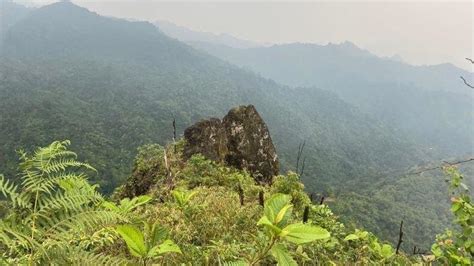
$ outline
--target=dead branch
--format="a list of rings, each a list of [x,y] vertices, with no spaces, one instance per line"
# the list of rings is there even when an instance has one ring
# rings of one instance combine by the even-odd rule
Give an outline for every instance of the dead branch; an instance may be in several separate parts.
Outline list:
[[[413,255],[424,255],[428,254],[428,251],[423,251],[415,245],[413,249]]]
[[[166,174],[166,183],[168,186],[169,190],[172,190],[174,187],[173,176],[172,174],[171,167],[168,161],[167,152],[165,148],[164,150],[164,159]]]
[[[474,89],[474,86],[467,82],[465,78],[462,76],[460,76],[460,77],[466,86],[467,86]],[[474,60],[473,60],[469,58],[464,58],[467,60],[470,62],[472,63],[470,64],[474,64]]]
[[[176,120],[173,116],[173,123],[172,121],[173,131],[173,140],[174,152],[176,155],[176,141],[177,137],[176,130]]]
[[[396,254],[399,254],[399,250],[401,245],[403,241],[403,219],[400,224],[399,235],[399,237],[396,249]]]
[[[451,162],[443,161],[443,165],[439,165],[434,167],[423,169],[419,171],[410,173],[407,174],[419,174],[425,172],[434,170],[439,169],[441,169],[448,166],[453,166],[469,162],[474,161],[474,158],[470,158],[468,159],[459,161]]]
[[[323,195],[320,200],[319,206],[320,204],[321,206],[324,202],[325,198]]]
[[[309,215],[309,206],[306,206],[304,210],[303,217],[303,218],[302,222],[305,223],[308,221]]]
[[[465,85],[469,87],[474,89],[474,86],[468,83],[464,77],[462,76],[459,77],[463,80],[463,81]]]
[[[244,192],[240,184],[238,186],[238,191],[240,203],[241,206],[245,205],[244,204]]]
[[[306,142],[304,139],[303,143],[300,143],[298,148],[297,159],[296,168],[297,174],[299,169],[299,164],[301,157],[302,154],[305,146],[305,142]]]
[[[300,178],[304,173],[305,165],[306,157],[304,157],[303,160],[301,169],[299,173]]]
[[[310,202],[313,203],[314,197],[314,193],[312,192],[309,194]]]
[[[261,189],[261,191],[259,191],[259,203],[263,208],[264,206],[264,193]]]

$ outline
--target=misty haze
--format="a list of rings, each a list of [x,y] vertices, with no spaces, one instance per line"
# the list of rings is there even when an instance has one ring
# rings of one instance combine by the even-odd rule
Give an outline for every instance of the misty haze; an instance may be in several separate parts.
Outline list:
[[[341,2],[219,2],[108,1],[0,0],[0,265],[297,265],[398,264],[471,265],[474,253],[474,209],[472,201],[474,182],[474,107],[473,2],[411,2],[359,1]]]

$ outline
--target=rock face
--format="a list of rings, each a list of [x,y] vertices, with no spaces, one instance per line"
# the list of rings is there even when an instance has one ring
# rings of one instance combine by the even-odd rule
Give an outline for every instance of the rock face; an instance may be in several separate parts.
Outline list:
[[[184,149],[184,156],[188,158],[195,154],[200,153],[207,158],[231,166],[249,171],[256,180],[261,183],[271,183],[273,177],[279,173],[279,163],[276,152],[271,139],[269,131],[265,123],[256,110],[254,106],[250,105],[248,106],[242,106],[231,109],[227,115],[221,120],[214,118],[201,121],[190,127],[185,130],[184,135],[186,142]]]
[[[228,139],[224,128],[220,120],[216,118],[212,118],[208,120],[203,120],[186,129],[184,133],[184,136],[186,140],[186,145],[184,149],[184,155],[187,159],[195,154],[200,153],[209,159],[220,162],[224,162],[226,154],[228,153],[227,145]]]

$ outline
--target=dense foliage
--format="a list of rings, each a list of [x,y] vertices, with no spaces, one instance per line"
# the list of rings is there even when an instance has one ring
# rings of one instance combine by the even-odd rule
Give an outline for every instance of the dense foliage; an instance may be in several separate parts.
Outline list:
[[[158,178],[154,187],[147,195],[106,201],[87,180],[87,172],[94,173],[94,169],[89,165],[76,161],[76,154],[68,150],[69,141],[56,142],[44,148],[38,148],[33,154],[21,153],[21,183],[16,186],[2,177],[0,189],[4,197],[2,218],[0,222],[0,251],[3,263],[15,265],[22,264],[36,265],[49,264],[99,265],[172,264],[189,263],[207,265],[253,265],[273,263],[284,265],[343,263],[355,262],[365,264],[405,264],[436,260],[462,265],[470,265],[473,253],[473,210],[469,195],[464,193],[465,185],[461,183],[463,177],[452,167],[447,169],[451,179],[450,188],[460,190],[452,199],[452,208],[458,228],[439,236],[432,248],[433,255],[409,256],[403,253],[397,254],[391,245],[380,241],[372,234],[363,230],[346,228],[331,211],[327,205],[312,203],[297,175],[291,172],[286,176],[278,176],[272,185],[262,186],[257,184],[248,173],[220,165],[197,155],[186,161],[181,160],[181,147],[170,146],[166,149],[154,145],[141,148],[142,154],[136,158],[136,165],[165,160],[161,153],[154,158],[143,158],[143,151],[157,149],[165,151],[170,160],[161,164],[165,169],[157,169],[172,175],[172,185]],[[264,202],[260,196],[262,192],[264,196]]]
[[[463,182],[463,177],[455,167],[451,166],[444,169],[450,178],[450,189],[453,195],[451,198],[451,211],[455,217],[454,221],[457,227],[452,230],[448,230],[443,234],[438,235],[436,238],[436,242],[432,245],[431,250],[437,259],[442,262],[457,265],[471,265],[474,257],[474,207],[472,204],[470,196],[468,193],[469,189]]]
[[[278,176],[273,185],[264,187],[257,184],[249,174],[211,162],[198,155],[186,162],[181,160],[181,149],[166,148],[169,166],[161,171],[172,173],[172,187],[157,180],[156,186],[146,195],[107,201],[97,191],[97,186],[88,184],[86,172],[95,173],[90,165],[76,161],[76,154],[67,149],[68,141],[56,142],[44,148],[39,148],[32,154],[22,153],[21,158],[21,184],[15,185],[3,178],[0,187],[8,207],[0,223],[0,250],[4,263],[37,265],[48,264],[105,264],[122,265],[139,263],[143,265],[191,263],[206,265],[254,265],[278,262],[279,265],[294,265],[308,263],[374,262],[379,263],[406,262],[418,259],[396,254],[390,245],[382,243],[370,233],[357,230],[353,233],[341,224],[326,205],[319,205],[311,203],[296,175]],[[150,158],[143,162],[143,156],[137,156],[137,166],[147,163]],[[165,160],[161,154],[154,160]],[[264,202],[259,197],[260,191],[264,196]]]

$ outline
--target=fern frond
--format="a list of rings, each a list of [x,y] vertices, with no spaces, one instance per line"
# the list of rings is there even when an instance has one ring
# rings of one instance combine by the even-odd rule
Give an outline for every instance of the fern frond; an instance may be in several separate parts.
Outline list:
[[[83,252],[77,252],[75,255],[77,256],[70,256],[74,259],[71,261],[71,265],[76,265],[80,266],[85,265],[114,265],[112,266],[119,265],[127,265],[131,262],[125,258],[106,255],[104,254],[95,254],[91,252],[87,252],[81,251]]]
[[[45,232],[45,236],[55,239],[61,240],[67,240],[71,233],[75,231],[89,231],[93,229],[95,230],[113,225],[120,223],[128,222],[127,217],[116,212],[104,210],[88,210],[90,211],[85,211],[72,215],[65,219],[63,218],[57,220],[57,223],[52,226]]]
[[[51,220],[53,216],[57,216],[62,219],[66,218],[65,215],[60,215],[65,213],[68,215],[74,214],[85,210],[91,207],[91,203],[98,204],[102,199],[101,195],[97,192],[87,193],[83,193],[67,194],[59,192],[52,197],[42,199],[39,203],[40,207],[37,213],[37,215],[43,218],[38,220],[39,223],[46,222]]]
[[[12,182],[8,180],[2,175],[0,175],[0,190],[5,197],[10,200],[14,208],[15,207],[28,208],[31,204],[27,199],[19,193],[17,192],[19,187]]]
[[[63,171],[70,167],[84,167],[90,170],[95,171],[96,171],[96,169],[86,163],[79,162],[74,159],[70,158],[60,158],[55,160],[47,162],[47,163],[42,165],[41,170],[46,173],[48,174]]]
[[[37,178],[25,179],[22,183],[24,189],[33,192],[38,191],[50,194],[51,195],[55,189],[60,183],[61,180],[74,179],[85,179],[86,175],[79,173],[80,174],[72,173],[66,173],[62,172],[55,175],[50,176],[49,178]]]
[[[76,265],[80,266],[85,265],[127,265],[131,262],[125,258],[94,253],[95,252],[86,251],[77,247],[70,247],[67,246],[63,247],[56,247],[55,249],[49,250],[48,255],[48,259],[43,259],[44,263],[58,265]]]
[[[4,244],[8,248],[20,245],[24,247],[32,248],[33,247],[39,247],[40,245],[26,233],[21,228],[10,225],[0,220],[0,243]]]

